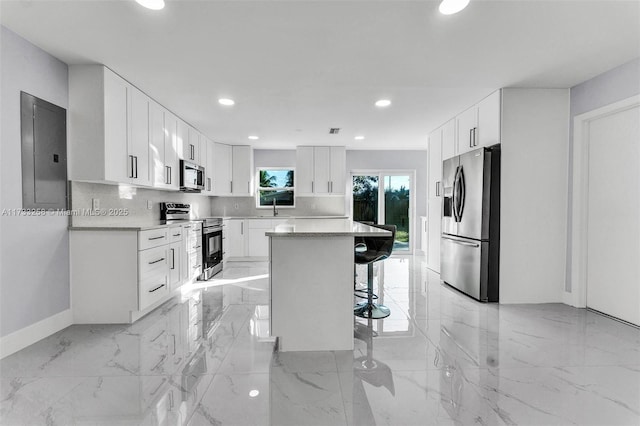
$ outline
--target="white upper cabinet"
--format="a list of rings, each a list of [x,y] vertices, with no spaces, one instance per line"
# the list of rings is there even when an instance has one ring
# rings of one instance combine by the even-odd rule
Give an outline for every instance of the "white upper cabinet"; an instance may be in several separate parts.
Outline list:
[[[171,113],[154,101],[150,101],[150,167],[152,186],[159,188],[177,190],[179,189],[179,166],[176,145],[177,117]]]
[[[440,250],[441,228],[442,196],[442,157],[445,147],[445,137],[450,137],[446,132],[451,132],[452,122],[450,122],[437,129],[429,135],[428,158],[428,215],[426,219],[426,230],[426,242],[423,242],[422,248],[426,253],[428,267],[436,272],[440,272]]]
[[[457,155],[482,147],[494,145],[500,143],[501,103],[501,89],[493,93],[475,105],[456,117],[457,129]]]
[[[226,195],[231,195],[231,184],[232,174],[231,176],[232,149],[230,145],[213,142],[213,160],[214,160],[212,189],[213,195],[223,196]]]
[[[176,136],[176,149],[179,159],[184,160],[191,161],[189,155],[185,156],[184,153],[190,154],[191,151],[189,147],[189,126],[182,120],[179,118],[177,119]]]
[[[456,154],[456,122],[455,118],[450,120],[439,129],[442,131],[441,136],[442,140],[441,145],[441,155],[443,160],[454,157]]]
[[[296,191],[297,195],[310,195],[335,194],[344,195],[345,191],[346,161],[346,152],[345,147],[336,147],[318,146],[314,147],[306,146],[298,146],[296,153]]]
[[[215,162],[215,146],[214,142],[203,136],[203,140],[201,140],[201,150],[202,148],[201,157],[204,153],[206,158],[205,171],[205,190],[202,192],[206,195],[214,195]]]
[[[476,104],[456,117],[457,133],[458,137],[457,144],[457,153],[458,155],[475,149],[477,141],[478,119],[478,108]]]
[[[232,148],[232,195],[250,196],[253,195],[253,155],[252,148],[248,146],[233,145]]]
[[[71,180],[132,184],[142,186],[151,186],[151,178],[149,163],[149,99],[146,95],[104,66],[98,65],[70,66],[69,73],[69,147],[69,175]]]
[[[203,166],[200,156],[200,134],[197,130],[190,126],[188,126],[187,139],[187,143],[183,145],[183,159],[189,161],[193,162],[199,165]]]
[[[481,101],[478,105],[478,118],[477,143],[476,147],[485,147],[501,143],[500,135],[501,123],[501,90],[498,90]]]

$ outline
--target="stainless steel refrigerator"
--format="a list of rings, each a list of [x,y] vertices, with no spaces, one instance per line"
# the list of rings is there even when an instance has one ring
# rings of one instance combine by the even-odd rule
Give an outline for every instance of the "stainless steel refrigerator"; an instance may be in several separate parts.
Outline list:
[[[492,147],[479,149],[443,161],[443,197],[441,252],[441,279],[451,286],[482,302],[498,302],[499,298],[500,202],[500,144]]]

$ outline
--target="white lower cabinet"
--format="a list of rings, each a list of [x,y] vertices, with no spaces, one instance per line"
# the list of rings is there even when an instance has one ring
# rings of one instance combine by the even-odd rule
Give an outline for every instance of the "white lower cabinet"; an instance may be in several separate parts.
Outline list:
[[[287,221],[287,219],[255,218],[250,218],[246,219],[225,219],[225,240],[224,244],[225,258],[228,260],[249,260],[266,259],[269,255],[269,238],[265,235],[267,231],[273,229],[278,225]]]
[[[187,280],[181,272],[184,270],[183,256],[188,257],[183,245],[182,228],[178,226],[138,231],[134,230],[71,230],[70,238],[72,309],[75,323],[80,324],[105,323],[132,323],[161,303],[167,300],[171,293],[190,279],[195,279],[201,272],[201,252],[193,248],[194,260],[200,266],[187,271]],[[196,225],[191,246],[201,245],[200,224]]]

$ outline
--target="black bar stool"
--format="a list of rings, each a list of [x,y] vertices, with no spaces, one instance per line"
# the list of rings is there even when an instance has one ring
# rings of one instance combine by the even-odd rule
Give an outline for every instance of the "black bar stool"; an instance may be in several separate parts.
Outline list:
[[[354,315],[364,318],[370,318],[377,319],[384,318],[390,315],[390,311],[388,307],[373,302],[377,297],[373,292],[373,280],[374,276],[373,267],[374,262],[383,260],[387,258],[391,255],[395,239],[396,229],[396,225],[369,225],[382,229],[391,231],[391,236],[377,237],[365,237],[356,241],[355,252],[355,264],[367,264],[367,270],[368,274],[366,296],[367,294],[367,300],[359,303],[354,306]]]

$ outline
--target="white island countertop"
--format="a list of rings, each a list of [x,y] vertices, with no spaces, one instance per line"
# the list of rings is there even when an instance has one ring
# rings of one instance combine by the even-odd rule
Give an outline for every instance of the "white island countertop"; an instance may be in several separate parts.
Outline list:
[[[297,220],[293,219],[284,224],[277,225],[274,230],[268,231],[265,234],[270,237],[323,237],[346,236],[358,236],[362,237],[371,236],[383,236],[390,235],[390,231],[367,225],[347,219],[311,219]]]

